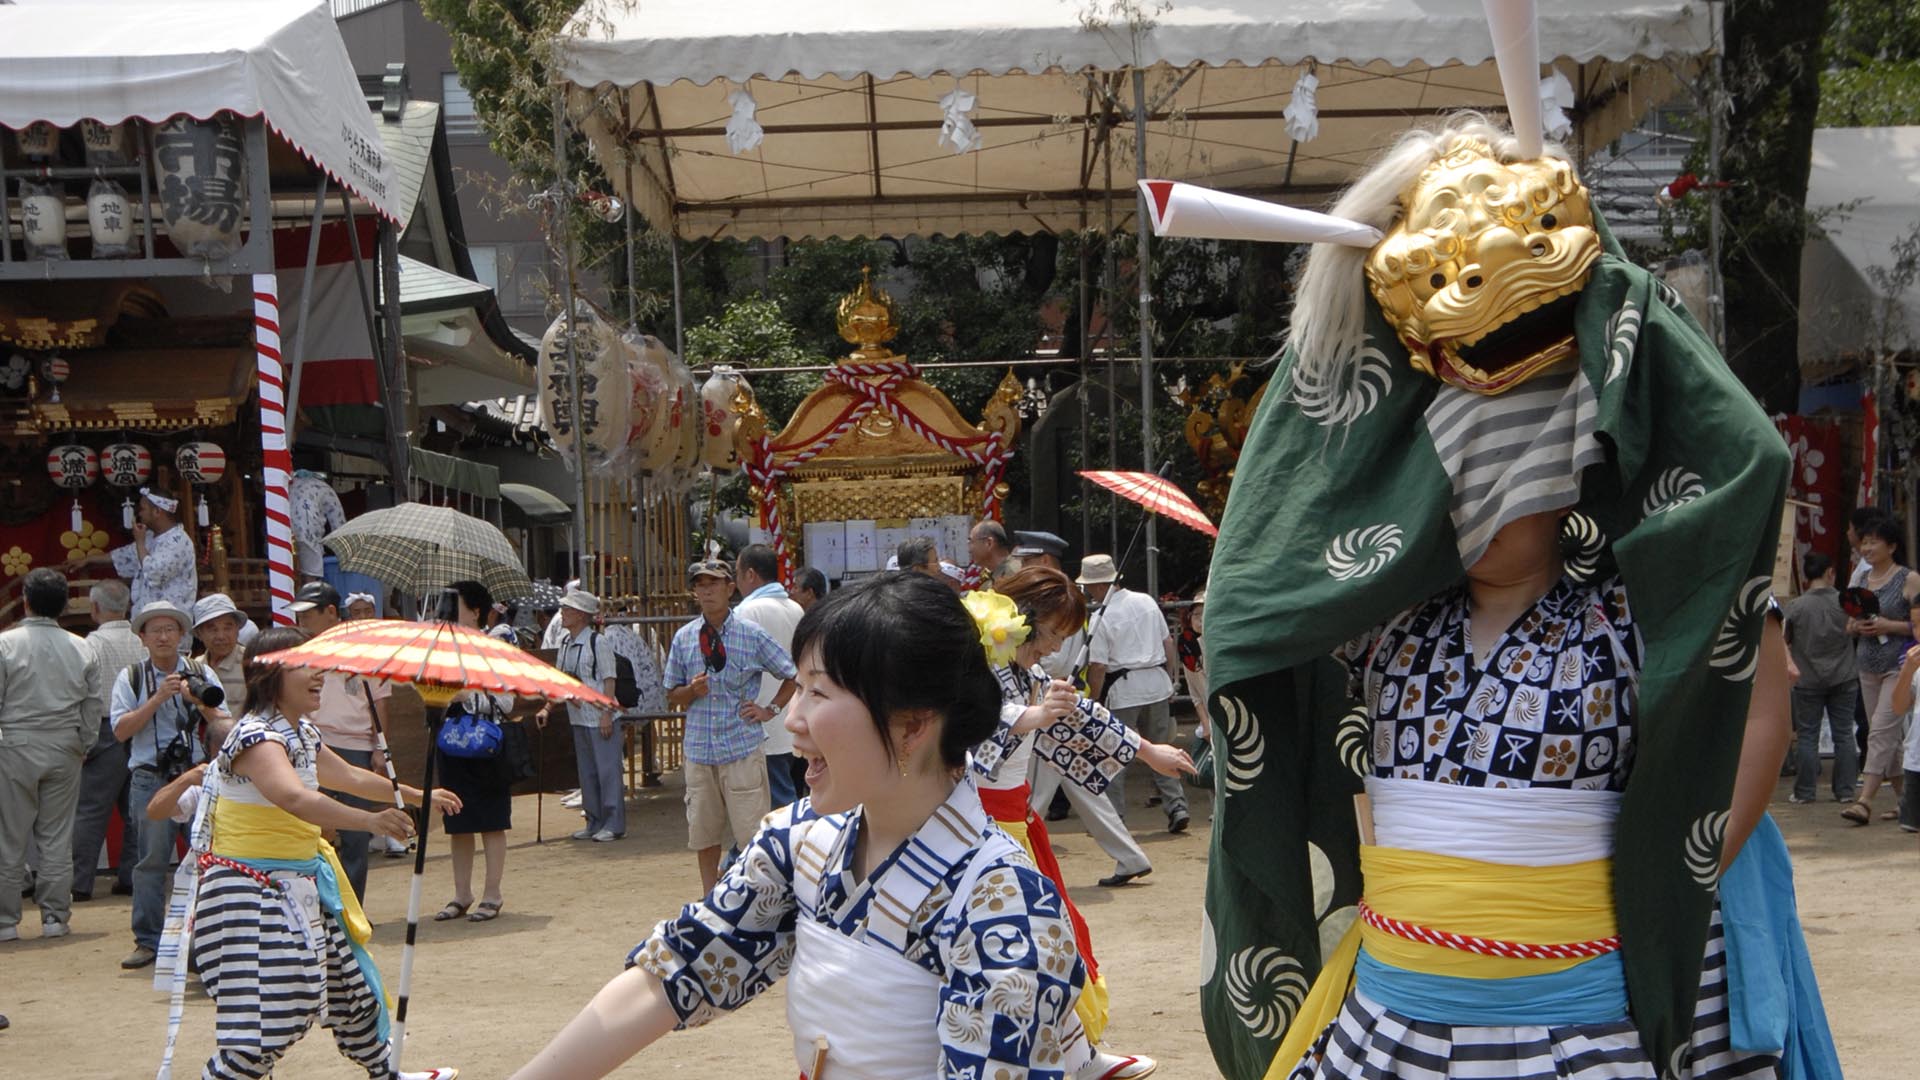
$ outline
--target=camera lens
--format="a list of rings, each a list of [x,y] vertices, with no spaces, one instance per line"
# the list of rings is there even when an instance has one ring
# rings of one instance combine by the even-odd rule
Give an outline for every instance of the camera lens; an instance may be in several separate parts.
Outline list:
[[[225,697],[224,688],[218,683],[210,681],[196,674],[188,673],[186,680],[190,694],[202,704],[210,708],[218,708],[224,703]]]

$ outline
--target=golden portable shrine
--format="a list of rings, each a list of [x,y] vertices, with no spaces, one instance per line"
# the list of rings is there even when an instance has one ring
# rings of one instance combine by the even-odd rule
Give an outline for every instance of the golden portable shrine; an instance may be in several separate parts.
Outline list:
[[[880,570],[896,543],[920,534],[934,537],[943,555],[963,563],[967,532],[978,517],[999,518],[1008,489],[1004,479],[1019,429],[1020,384],[1010,370],[985,407],[980,424],[968,423],[945,394],[922,380],[918,367],[886,346],[897,334],[894,303],[864,269],[861,284],[839,304],[836,321],[841,336],[857,348],[824,374],[824,384],[805,398],[782,429],[769,432],[766,417],[748,392],[734,396],[734,448],[750,481],[759,524],[780,556],[784,575],[809,564],[834,579]]]

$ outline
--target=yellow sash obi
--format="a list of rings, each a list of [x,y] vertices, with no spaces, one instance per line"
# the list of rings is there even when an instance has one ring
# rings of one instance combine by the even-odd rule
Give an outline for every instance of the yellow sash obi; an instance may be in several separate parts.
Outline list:
[[[1599,859],[1557,866],[1515,866],[1409,850],[1362,845],[1360,858],[1365,887],[1364,906],[1374,917],[1357,919],[1324,964],[1274,1057],[1267,1080],[1286,1077],[1306,1054],[1317,1037],[1337,1016],[1351,988],[1363,945],[1370,963],[1422,976],[1492,982],[1556,975],[1618,948],[1618,930],[1611,888],[1611,859]]]
[[[214,815],[211,854],[242,861],[303,862],[321,858],[331,869],[339,888],[341,922],[353,943],[363,945],[370,940],[372,928],[352,888],[344,886],[348,879],[332,846],[322,838],[320,827],[278,808],[226,799],[220,802]]]

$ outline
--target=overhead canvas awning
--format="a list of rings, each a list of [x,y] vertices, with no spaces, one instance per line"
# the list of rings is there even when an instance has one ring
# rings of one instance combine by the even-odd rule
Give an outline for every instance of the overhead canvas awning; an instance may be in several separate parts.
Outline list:
[[[225,110],[244,117],[262,117],[272,132],[387,219],[400,220],[394,175],[327,3],[310,0],[182,0],[160,4],[107,3],[100,0],[16,0],[0,7],[0,126],[18,129],[43,120],[65,128],[86,118],[111,124],[135,117],[157,122],[183,113],[203,120]]]
[[[1920,126],[1817,129],[1814,133],[1806,209],[1820,221],[1803,246],[1800,291],[1799,356],[1809,375],[1881,352],[1908,351],[1920,346],[1920,287],[1911,286],[1891,296],[1887,287],[1898,260],[1895,245],[1913,239],[1920,224]]]
[[[499,493],[508,511],[507,518],[509,524],[548,525],[568,523],[572,517],[572,510],[569,505],[543,489],[528,484],[505,482],[499,484]]]
[[[1241,0],[1171,7],[1143,29],[1085,23],[1075,4],[980,0],[966,4],[810,5],[777,0],[739,0],[718,20],[711,3],[659,0],[642,5],[586,4],[559,48],[572,111],[609,175],[653,225],[688,236],[790,237],[982,233],[1076,228],[1112,192],[1123,213],[1133,207],[1132,91],[1126,71],[1148,70],[1146,169],[1156,176],[1305,204],[1322,203],[1413,121],[1463,107],[1505,111],[1481,0]],[[1576,145],[1598,148],[1669,93],[1711,43],[1708,5],[1682,0],[1544,0],[1539,4],[1541,52],[1571,85]],[[1318,134],[1295,143],[1284,117],[1302,74],[1317,78]],[[979,145],[960,156],[940,138],[956,115],[974,125]],[[726,133],[743,115],[764,132],[757,147],[735,154]]]

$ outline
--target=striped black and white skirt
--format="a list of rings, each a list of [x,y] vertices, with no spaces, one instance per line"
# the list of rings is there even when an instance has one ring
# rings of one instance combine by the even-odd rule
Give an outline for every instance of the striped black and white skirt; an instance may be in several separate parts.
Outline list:
[[[1691,1040],[1664,1066],[1653,1064],[1632,1021],[1560,1026],[1459,1026],[1416,1020],[1392,1011],[1356,992],[1350,993],[1337,1018],[1321,1035],[1288,1080],[1631,1080],[1777,1080],[1780,1074],[1777,1056],[1742,1053],[1731,1048],[1725,948],[1718,910],[1713,914]]]

